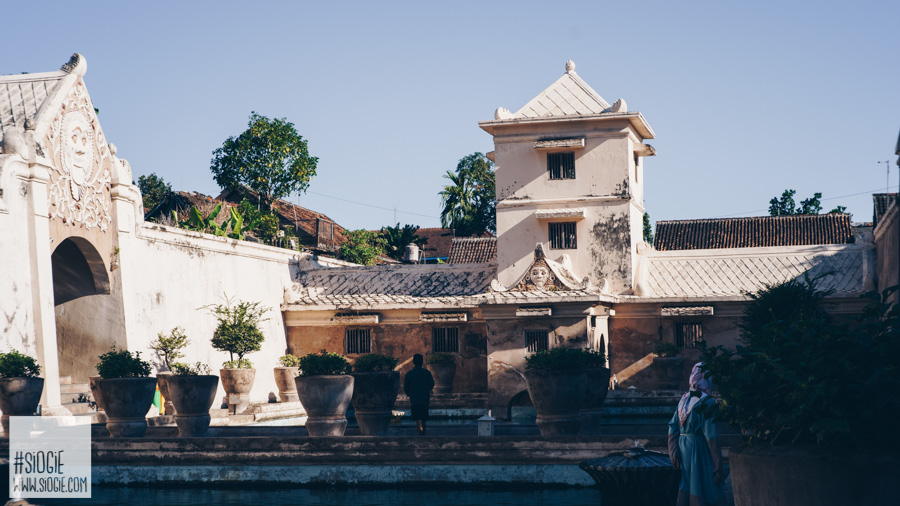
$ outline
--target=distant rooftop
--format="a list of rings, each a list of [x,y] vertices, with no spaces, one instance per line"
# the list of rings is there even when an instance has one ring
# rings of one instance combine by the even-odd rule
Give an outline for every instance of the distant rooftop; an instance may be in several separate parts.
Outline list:
[[[449,256],[448,263],[454,264],[473,263],[491,263],[496,262],[497,255],[496,246],[497,242],[496,237],[468,237],[464,238],[453,238]]]
[[[824,214],[822,215],[803,215],[768,217],[728,218],[668,221],[657,222],[654,243],[655,249],[659,251],[705,249],[842,244],[854,243],[854,236],[849,214]]]
[[[883,193],[881,194],[873,194],[874,207],[873,220],[873,226],[877,226],[882,217],[886,212],[892,202],[896,201],[898,193]]]

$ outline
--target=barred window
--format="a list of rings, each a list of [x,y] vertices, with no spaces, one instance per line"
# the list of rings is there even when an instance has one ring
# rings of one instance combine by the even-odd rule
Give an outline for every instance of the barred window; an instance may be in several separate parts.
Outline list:
[[[549,349],[549,332],[545,330],[525,330],[526,346],[528,352],[535,352]]]
[[[575,179],[575,173],[574,152],[563,152],[559,153],[547,153],[547,165],[549,174],[551,180],[560,179]]]
[[[370,329],[346,329],[345,348],[345,354],[360,354],[371,353],[371,340]]]
[[[576,230],[576,223],[572,222],[563,222],[559,223],[553,222],[548,224],[549,226],[550,249],[577,249]]]
[[[451,328],[432,328],[432,349],[433,353],[458,353],[459,351],[458,328],[453,327]]]
[[[690,349],[697,348],[702,340],[702,327],[701,323],[695,322],[688,322],[684,323],[680,322],[675,322],[675,344],[681,347]]]

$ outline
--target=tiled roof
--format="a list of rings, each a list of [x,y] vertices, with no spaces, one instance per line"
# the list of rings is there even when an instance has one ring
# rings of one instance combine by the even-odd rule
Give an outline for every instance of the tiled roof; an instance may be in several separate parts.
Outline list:
[[[497,255],[496,248],[496,237],[473,237],[471,238],[453,238],[449,255],[448,263],[452,264],[469,263],[489,263],[496,262]]]
[[[873,227],[877,227],[879,222],[890,206],[891,203],[897,200],[898,193],[884,193],[882,194],[873,194],[874,208],[873,223]]]
[[[598,302],[602,300],[609,301],[615,298],[599,294],[595,291],[581,290],[533,290],[531,291],[512,291],[484,293],[471,297],[470,301],[480,304],[531,304],[573,302]]]
[[[294,293],[289,295],[286,304],[304,306],[331,306],[351,308],[364,308],[379,304],[440,305],[460,305],[466,296],[485,292],[496,274],[494,267],[474,268],[470,265],[460,266],[445,264],[441,265],[395,265],[348,267],[303,270],[299,272],[295,281]]]
[[[658,298],[738,297],[766,286],[808,274],[813,277],[822,276],[819,285],[821,289],[834,290],[835,295],[859,295],[870,289],[874,261],[871,249],[854,245],[835,246],[783,248],[760,248],[751,250],[720,252],[709,250],[702,252],[657,252],[648,257],[648,292],[643,297]]]
[[[513,119],[526,118],[560,117],[598,114],[609,108],[609,104],[572,70],[566,73],[515,113],[512,117]]]
[[[25,130],[25,121],[34,118],[38,110],[51,91],[67,73],[63,71],[36,74],[20,74],[4,76],[0,76],[0,139],[2,139],[4,131],[14,128],[21,132]]]
[[[454,235],[452,229],[444,228],[419,228],[416,232],[416,234],[426,240],[422,247],[422,252],[421,256],[424,258],[438,258],[445,259],[449,257],[452,242]]]
[[[704,249],[838,244],[846,244],[854,242],[849,214],[825,214],[818,215],[706,219],[657,222],[654,245],[658,251]]]

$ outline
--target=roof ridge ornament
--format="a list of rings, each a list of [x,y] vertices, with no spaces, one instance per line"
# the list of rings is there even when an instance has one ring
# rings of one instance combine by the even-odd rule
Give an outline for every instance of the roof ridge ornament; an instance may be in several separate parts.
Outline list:
[[[86,72],[86,60],[80,53],[74,53],[70,58],[68,62],[61,66],[60,70],[69,74],[75,74],[82,78]]]
[[[575,74],[575,62],[571,59],[566,62],[565,68],[567,74]]]

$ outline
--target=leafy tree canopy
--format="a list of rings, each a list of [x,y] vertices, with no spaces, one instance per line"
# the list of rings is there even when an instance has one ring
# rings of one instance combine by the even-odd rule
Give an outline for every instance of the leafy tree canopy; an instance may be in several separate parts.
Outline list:
[[[819,214],[822,209],[820,200],[822,196],[821,192],[816,192],[813,197],[804,200],[800,202],[800,206],[796,207],[794,197],[796,191],[792,189],[786,189],[780,198],[777,197],[770,199],[769,216],[795,215],[804,215]]]
[[[411,243],[421,246],[425,242],[425,238],[420,237],[416,233],[419,227],[415,225],[406,224],[402,228],[398,222],[396,226],[389,226],[381,228],[381,233],[384,240],[384,253],[388,256],[396,260],[402,260],[404,255],[406,246]]]
[[[165,182],[163,178],[153,173],[147,176],[139,176],[137,184],[142,195],[144,212],[147,213],[154,209],[172,190],[171,184]]]
[[[361,229],[360,230],[348,231],[344,232],[345,242],[341,245],[340,252],[341,258],[347,261],[363,265],[372,265],[377,257],[384,252],[385,241],[380,232],[373,232]]]
[[[318,158],[309,155],[307,143],[286,118],[270,119],[252,111],[246,131],[236,137],[229,137],[222,146],[214,151],[210,169],[217,184],[224,189],[236,189],[242,184],[257,192],[268,210],[274,201],[295,192],[304,192],[308,188],[310,179],[315,175]]]
[[[484,154],[477,152],[460,159],[455,173],[449,171],[443,176],[451,182],[439,192],[442,206],[441,226],[454,229],[457,236],[472,236],[481,234],[486,231],[496,232],[496,217],[495,213],[496,199],[494,165]]]
[[[653,230],[651,221],[649,213],[644,212],[643,217],[643,238],[644,242],[653,245]]]

